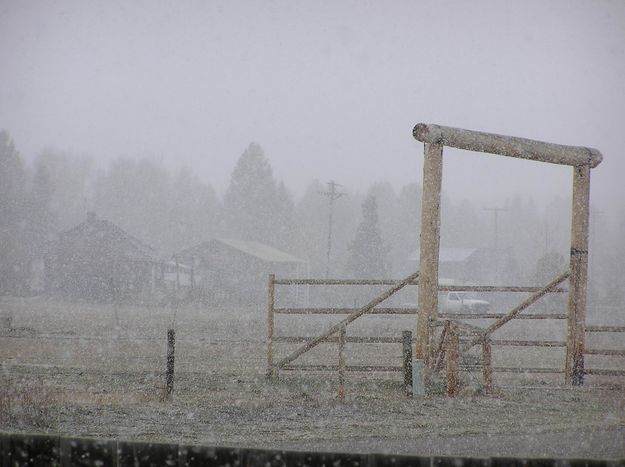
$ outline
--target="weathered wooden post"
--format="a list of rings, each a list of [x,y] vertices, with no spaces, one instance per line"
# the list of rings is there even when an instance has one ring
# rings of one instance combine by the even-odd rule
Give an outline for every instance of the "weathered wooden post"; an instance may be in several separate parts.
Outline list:
[[[346,365],[345,361],[344,350],[346,339],[346,326],[342,326],[339,331],[338,348],[338,374],[339,378],[338,397],[340,401],[344,400],[345,396],[345,375]]]
[[[172,396],[174,388],[174,371],[175,349],[175,330],[171,328],[167,330],[167,346],[166,369],[166,393],[165,395],[167,400],[170,400]]]
[[[567,345],[565,375],[567,384],[576,385],[583,385],[584,370],[585,313],[587,288],[588,248],[589,206],[590,179],[590,164],[573,167],[572,211],[569,292]]]
[[[412,331],[402,331],[402,344],[403,366],[402,364],[403,372],[403,383],[405,392],[407,396],[413,396],[413,384],[412,351]]]
[[[433,364],[436,371],[440,371],[442,369],[444,362],[446,349],[445,344],[446,346],[446,338],[449,327],[451,324],[451,320],[445,320],[440,336],[439,344],[436,350],[436,355],[437,357]]]
[[[452,323],[448,329],[447,344],[447,395],[451,397],[456,396],[458,385],[458,369],[459,347],[459,335],[457,323]]]
[[[418,314],[416,334],[415,359],[423,361],[426,367],[431,366],[431,322],[437,318],[438,310],[438,268],[440,237],[440,202],[442,178],[442,144],[434,143],[425,143],[424,147],[423,188],[420,242],[420,272],[418,294]],[[423,380],[425,375],[418,376]]]
[[[267,367],[266,378],[272,378],[277,377],[277,368],[274,368],[273,363],[273,349],[272,345],[274,328],[274,313],[275,291],[275,274],[270,274],[268,282],[267,316]]]
[[[489,395],[492,391],[493,386],[492,373],[492,349],[491,342],[489,337],[486,337],[482,343],[482,353],[483,375],[485,392]]]

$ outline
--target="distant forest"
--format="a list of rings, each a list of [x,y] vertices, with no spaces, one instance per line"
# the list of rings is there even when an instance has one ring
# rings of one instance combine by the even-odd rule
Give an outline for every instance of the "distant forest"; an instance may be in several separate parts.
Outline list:
[[[339,186],[338,191],[345,194],[334,200],[332,218],[332,249],[329,266],[327,259],[330,202],[328,180],[311,180],[307,187],[298,187],[299,197],[294,197],[289,188],[289,180],[277,180],[273,173],[269,155],[265,155],[260,145],[253,143],[243,150],[233,169],[228,187],[223,194],[217,193],[206,180],[211,174],[199,174],[190,167],[172,171],[156,158],[117,158],[101,169],[90,158],[46,149],[30,165],[26,163],[6,130],[0,133],[0,295],[28,294],[29,264],[58,233],[69,229],[85,220],[88,212],[93,211],[159,251],[164,259],[183,249],[213,238],[235,238],[265,243],[308,261],[310,277],[324,277],[328,268],[331,277],[400,277],[407,272],[407,259],[418,252],[422,187],[416,182],[400,187],[381,181],[374,183],[363,193],[352,192],[349,186]],[[557,196],[538,208],[531,198],[520,195],[499,202],[497,213],[463,199],[452,199],[443,193],[442,205],[441,244],[443,248],[488,248],[506,256],[506,266],[499,281],[514,284],[541,284],[568,266],[571,198]],[[605,212],[596,208],[591,211],[590,305],[615,307],[625,305],[625,206],[618,212]]]

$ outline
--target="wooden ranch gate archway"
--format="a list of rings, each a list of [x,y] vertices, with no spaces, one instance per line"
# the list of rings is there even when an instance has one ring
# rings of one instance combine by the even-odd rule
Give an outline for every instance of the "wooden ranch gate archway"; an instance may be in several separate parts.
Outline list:
[[[567,384],[576,385],[582,384],[584,372],[585,315],[587,284],[590,170],[600,164],[603,158],[601,153],[593,148],[565,146],[520,138],[428,124],[420,123],[414,127],[413,137],[424,144],[423,186],[420,243],[420,274],[418,296],[418,313],[416,333],[415,358],[423,361],[426,367],[432,368],[433,336],[432,325],[438,314],[438,280],[440,236],[440,204],[442,177],[442,155],[444,146],[467,150],[568,166],[573,167],[572,215],[569,281],[568,318],[566,349],[565,378]]]

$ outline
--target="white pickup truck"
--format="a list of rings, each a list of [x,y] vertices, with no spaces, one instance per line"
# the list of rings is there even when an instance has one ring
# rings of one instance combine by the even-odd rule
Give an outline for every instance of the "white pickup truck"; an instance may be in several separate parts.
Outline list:
[[[449,292],[439,297],[439,306],[442,312],[455,313],[487,313],[490,309],[490,302],[476,298],[471,293],[463,292]]]

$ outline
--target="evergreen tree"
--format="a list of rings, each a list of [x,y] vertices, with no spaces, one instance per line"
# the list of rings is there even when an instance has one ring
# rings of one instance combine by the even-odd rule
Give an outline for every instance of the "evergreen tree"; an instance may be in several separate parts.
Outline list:
[[[94,207],[99,217],[111,221],[129,233],[161,252],[166,253],[172,253],[171,228],[169,217],[171,211],[173,187],[172,176],[160,161],[151,159],[132,160],[123,158],[113,161],[106,172],[101,174],[96,181]]]
[[[370,187],[367,194],[374,197],[378,206],[379,222],[382,237],[386,240],[388,249],[389,257],[387,264],[387,272],[388,274],[403,270],[396,259],[401,258],[405,258],[406,252],[400,251],[400,247],[401,232],[404,220],[399,215],[399,199],[392,185],[388,182],[377,182]]]
[[[388,273],[386,258],[389,249],[383,240],[379,224],[378,213],[378,207],[376,199],[373,195],[369,195],[362,204],[362,219],[356,230],[355,236],[349,247],[349,252],[346,269],[348,273],[354,277],[365,278],[377,278],[386,277]]]
[[[26,196],[24,189],[26,178],[26,173],[20,156],[8,132],[3,129],[0,133],[0,294],[16,294],[22,292],[20,284],[26,284],[28,275],[25,246],[23,241],[24,233],[24,211]]]
[[[211,186],[203,183],[189,169],[185,168],[179,171],[174,178],[174,186],[171,209],[169,217],[170,229],[168,242],[171,246],[170,251],[177,251],[183,248],[195,246],[199,243],[210,239],[218,235],[220,219],[220,205],[216,194]]]
[[[259,144],[251,143],[239,159],[232,174],[229,186],[224,197],[224,212],[228,234],[235,237],[272,244],[278,247],[280,242],[275,233],[277,225],[277,214],[280,209],[278,201],[277,190],[271,166]]]
[[[55,190],[55,187],[51,172],[45,160],[40,158],[36,162],[31,191],[27,215],[27,227],[32,241],[33,253],[41,248],[41,247],[56,231],[56,217],[52,207],[52,202]]]
[[[41,164],[45,165],[54,189],[50,201],[49,208],[53,213],[57,230],[62,231],[68,230],[84,220],[87,212],[93,208],[90,204],[92,195],[91,191],[95,175],[93,162],[90,158],[83,156],[76,156],[68,153],[45,149],[38,158],[37,165]]]

